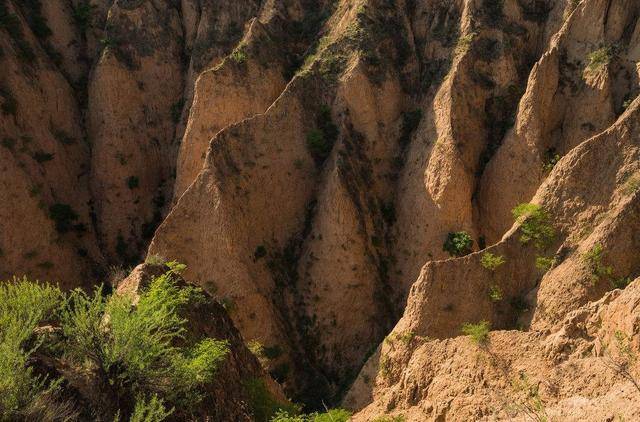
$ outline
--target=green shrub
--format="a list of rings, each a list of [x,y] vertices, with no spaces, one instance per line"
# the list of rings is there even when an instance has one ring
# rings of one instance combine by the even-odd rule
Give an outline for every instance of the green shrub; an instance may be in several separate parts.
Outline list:
[[[323,413],[319,413],[315,412],[310,414],[297,415],[293,415],[286,411],[282,410],[278,411],[271,420],[271,422],[347,422],[350,418],[352,414],[348,411],[343,409],[333,409]]]
[[[173,412],[173,410],[167,410],[164,405],[163,400],[159,399],[157,395],[153,395],[148,401],[142,396],[137,398],[134,410],[128,422],[160,422],[166,420]]]
[[[555,259],[552,257],[537,256],[536,259],[536,268],[544,273],[545,273],[551,269],[555,263]]]
[[[398,415],[396,416],[380,416],[373,420],[373,422],[405,422],[405,417],[402,415]]]
[[[504,257],[500,255],[495,255],[489,252],[485,252],[482,256],[481,261],[481,265],[486,269],[491,271],[495,271],[499,267],[505,263],[506,261]]]
[[[454,50],[454,56],[460,56],[466,54],[469,50],[471,46],[473,41],[477,34],[473,32],[459,37]]]
[[[135,305],[131,296],[106,296],[100,287],[91,295],[79,290],[73,291],[66,297],[57,289],[24,281],[4,284],[0,289],[0,419],[14,420],[13,415],[26,412],[33,401],[46,395],[51,401],[52,394],[63,386],[59,381],[49,382],[46,378],[35,376],[30,366],[30,356],[36,349],[43,349],[43,353],[64,353],[59,358],[68,366],[85,370],[95,388],[107,388],[110,398],[124,410],[123,416],[131,415],[131,420],[161,421],[174,411],[165,409],[165,403],[185,409],[201,401],[201,387],[211,381],[229,351],[228,342],[206,338],[192,345],[185,337],[186,320],[179,316],[186,305],[203,299],[198,289],[178,287],[175,275],[183,269],[182,265],[173,262],[167,264],[170,269],[167,273],[152,280],[150,286],[141,292]],[[61,332],[53,336],[37,336],[35,327],[50,320]],[[107,403],[92,401],[92,396],[83,396],[94,413],[109,412]]]
[[[462,334],[470,336],[473,342],[479,345],[483,346],[487,344],[489,340],[489,335],[491,324],[487,321],[482,321],[476,324],[468,323],[463,324],[461,332]]]
[[[248,54],[245,50],[244,46],[240,46],[234,50],[231,54],[231,58],[238,64],[242,64],[246,62],[248,58]]]
[[[298,408],[288,403],[281,402],[272,396],[267,388],[264,380],[259,378],[254,378],[244,381],[244,387],[249,400],[249,407],[256,422],[269,422],[280,413],[286,412],[288,414],[299,414]]]
[[[586,68],[588,72],[594,72],[599,70],[605,66],[609,64],[615,55],[615,51],[613,47],[609,46],[604,46],[590,53],[587,57],[588,64]]]
[[[139,178],[136,176],[129,176],[126,180],[127,187],[132,190],[138,188],[139,186]]]
[[[72,207],[66,204],[57,203],[50,206],[49,211],[49,217],[55,222],[56,230],[60,233],[66,233],[78,227],[74,223],[79,217],[72,208]]]
[[[473,241],[471,237],[468,233],[463,231],[459,232],[450,232],[443,246],[443,250],[447,252],[452,256],[459,257],[469,254],[472,250]]]
[[[25,279],[0,283],[0,420],[18,420],[20,414],[23,418],[25,410],[58,388],[58,382],[49,380],[45,377],[37,375],[29,365],[32,355],[42,346],[42,337],[35,333],[35,329],[40,323],[53,317],[60,306],[63,294],[56,288],[46,285],[32,284]]]
[[[619,278],[612,278],[611,280],[611,284],[613,288],[618,289],[625,289],[633,280],[629,277],[621,277]]]
[[[489,297],[492,302],[498,302],[502,300],[503,298],[503,293],[499,286],[495,285],[491,285],[489,289]]]
[[[185,306],[201,299],[201,293],[195,288],[179,288],[173,278],[174,274],[171,270],[161,276],[154,278],[149,287],[141,293],[135,308],[131,296],[113,296],[105,298],[100,288],[91,296],[79,290],[71,292],[61,318],[66,344],[67,357],[78,364],[88,364],[109,378],[106,382],[112,385],[122,402],[131,394],[158,394],[169,403],[190,406],[202,400],[198,388],[211,381],[220,364],[224,361],[229,349],[226,341],[205,339],[190,347],[176,347],[176,342],[184,337],[186,320],[179,315]],[[108,326],[104,326],[104,315],[109,315]]]
[[[553,148],[552,148],[547,151],[543,166],[544,171],[546,172],[550,172],[560,160],[561,156],[557,154],[555,149]]]
[[[605,266],[602,262],[603,256],[603,246],[597,243],[594,247],[583,255],[583,259],[588,265],[591,272],[592,283],[594,284],[604,278],[612,278],[613,268],[609,266]]]
[[[254,259],[257,260],[266,256],[267,255],[267,251],[264,245],[260,245],[258,246],[257,246],[254,252]]]
[[[512,213],[516,221],[520,223],[520,230],[521,234],[520,241],[525,244],[532,241],[535,247],[539,249],[543,249],[549,246],[553,241],[555,237],[555,231],[549,220],[548,213],[539,205],[528,203],[523,203],[513,209]]]

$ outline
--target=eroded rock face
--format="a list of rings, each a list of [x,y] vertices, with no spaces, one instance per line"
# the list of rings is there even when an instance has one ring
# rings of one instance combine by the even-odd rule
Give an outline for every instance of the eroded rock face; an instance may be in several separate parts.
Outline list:
[[[134,265],[146,254],[187,263],[185,277],[225,303],[233,323],[246,341],[256,340],[274,352],[267,368],[292,396],[314,407],[348,394],[345,403],[365,421],[385,412],[404,413],[408,420],[458,420],[526,417],[503,407],[500,394],[520,371],[554,380],[543,394],[550,417],[608,418],[607,409],[621,408],[626,419],[638,417],[627,404],[636,394],[607,368],[604,355],[584,356],[618,330],[616,321],[603,336],[590,333],[579,346],[561,339],[551,356],[548,345],[576,330],[568,315],[591,318],[628,293],[610,293],[640,274],[638,210],[639,154],[640,5],[634,0],[467,0],[215,1],[201,0],[93,1],[86,15],[81,3],[51,2],[34,9],[8,0],[2,3],[16,16],[24,38],[1,29],[2,99],[0,164],[1,186],[0,277],[16,273],[62,282],[65,287],[88,286],[101,278],[109,265]],[[514,222],[513,207],[530,201],[542,209],[556,236],[542,245],[522,241],[524,220]],[[488,320],[496,331],[488,351],[475,348],[460,336],[461,324]],[[453,257],[443,247],[450,234],[465,231],[474,240],[465,256]],[[494,269],[484,261],[489,254],[505,261]],[[375,375],[389,358],[389,375]],[[637,309],[620,307],[630,318]],[[46,20],[50,35],[39,23]]]

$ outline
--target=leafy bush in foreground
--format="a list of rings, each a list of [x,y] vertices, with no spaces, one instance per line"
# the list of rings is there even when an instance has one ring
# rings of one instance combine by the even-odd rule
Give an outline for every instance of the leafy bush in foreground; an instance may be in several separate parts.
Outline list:
[[[33,356],[36,351],[45,357],[58,360],[75,374],[73,378],[84,378],[81,383],[91,386],[92,393],[82,397],[90,408],[90,412],[104,419],[159,421],[171,414],[175,405],[184,413],[202,399],[202,387],[213,379],[218,368],[228,354],[228,342],[206,338],[194,344],[186,339],[186,320],[181,315],[186,305],[203,299],[199,289],[178,286],[175,275],[183,267],[175,263],[170,271],[152,280],[148,288],[141,292],[135,304],[133,295],[106,296],[100,287],[90,294],[77,290],[65,295],[56,288],[34,284],[25,280],[0,286],[0,420],[24,419],[38,401],[49,400],[48,407],[68,411],[64,404],[54,402],[64,383],[78,383],[78,379],[51,380],[35,374]],[[47,321],[61,329],[39,329]]]

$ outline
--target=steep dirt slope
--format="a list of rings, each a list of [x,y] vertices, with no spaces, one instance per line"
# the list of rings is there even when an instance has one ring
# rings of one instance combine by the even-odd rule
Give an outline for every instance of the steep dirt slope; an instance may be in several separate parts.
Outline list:
[[[517,103],[527,104],[550,45],[557,48],[561,33],[571,33],[569,23],[589,14],[593,20],[605,13],[600,3],[578,9],[564,2],[424,2],[340,1],[324,25],[313,53],[266,112],[223,129],[223,125],[261,111],[285,81],[271,65],[266,73],[258,52],[268,51],[272,58],[282,57],[273,43],[277,26],[265,20],[252,23],[242,44],[219,66],[203,74],[196,85],[195,99],[180,154],[176,198],[186,189],[154,238],[149,252],[189,262],[191,279],[206,281],[205,287],[234,303],[233,318],[245,336],[283,349],[286,356],[273,362],[274,375],[283,380],[303,382],[297,371],[320,370],[335,393],[340,391],[403,308],[404,299],[425,261],[447,257],[442,247],[448,233],[465,230],[475,239],[476,249],[498,239],[513,221],[508,213],[519,202],[528,202],[543,179],[541,174],[527,191],[509,185],[504,196],[483,190],[483,184],[494,189],[509,175],[492,169],[519,168],[513,154],[506,152],[515,139],[506,143],[532,113]],[[616,100],[633,94],[634,81],[626,55],[635,42],[628,34],[637,19],[636,12],[618,19],[599,19],[620,45],[616,51]],[[534,267],[535,253],[530,251],[528,261],[509,263],[511,279],[502,286],[510,296],[521,297],[536,285],[539,277]],[[435,329],[444,336],[460,326],[458,319],[449,320],[446,312],[432,317]],[[201,173],[187,189],[204,150],[204,141],[222,128],[212,141]],[[507,305],[498,312],[501,326],[515,325],[514,311]],[[594,43],[573,54],[585,56],[598,48]],[[474,312],[482,314],[494,307],[479,303]],[[570,76],[579,81],[583,72],[573,65]],[[592,134],[614,121],[610,117],[595,127]],[[504,248],[521,248],[515,236]],[[311,358],[302,368],[297,355]],[[464,302],[448,290],[451,301]],[[523,164],[525,176],[536,173]],[[579,143],[579,139],[566,146],[567,151]],[[615,6],[608,12],[618,16]],[[438,304],[446,309],[454,303]]]
[[[85,284],[97,275],[93,270],[102,259],[90,218],[89,165],[90,150],[81,124],[82,118],[72,87],[56,67],[52,44],[46,41],[48,32],[41,25],[37,37],[28,27],[21,9],[17,8],[13,2],[1,1],[0,8],[3,25],[0,38],[3,53],[0,57],[0,98],[2,110],[0,114],[0,196],[2,203],[0,218],[2,225],[0,232],[0,277],[6,279],[12,274],[28,274],[34,278],[58,280],[69,288]],[[31,18],[41,15],[23,5]],[[73,31],[69,25],[63,26],[59,32]]]
[[[610,292],[598,302],[593,302],[567,315],[557,333],[547,337],[535,332],[506,331],[492,332],[486,345],[478,346],[468,338],[433,340],[420,335],[407,336],[397,329],[390,335],[376,355],[384,357],[369,362],[345,399],[345,404],[355,409],[366,407],[355,415],[353,421],[367,421],[383,415],[404,415],[407,421],[528,420],[588,421],[616,420],[634,420],[640,417],[640,409],[637,405],[640,389],[634,380],[625,376],[624,365],[629,364],[628,348],[638,349],[637,315],[640,302],[640,280],[636,280],[627,289]],[[637,371],[632,372],[637,384]]]
[[[0,0],[1,89],[0,141],[0,199],[0,277],[15,273],[60,282],[69,289],[103,280],[108,266],[129,266],[154,255],[188,264],[185,277],[221,300],[245,341],[259,341],[269,353],[268,370],[290,395],[312,407],[338,402],[349,389],[347,402],[365,420],[396,405],[412,420],[506,416],[480,400],[491,393],[484,390],[448,404],[432,404],[456,390],[455,378],[464,368],[471,378],[503,388],[510,382],[488,368],[468,368],[464,359],[478,353],[465,339],[457,339],[462,324],[488,320],[496,330],[525,329],[494,334],[489,356],[513,362],[528,347],[536,359],[518,361],[520,366],[552,371],[544,346],[564,329],[567,314],[583,310],[640,274],[638,211],[639,157],[640,4],[634,0],[245,0],[122,0],[26,1]],[[571,393],[550,394],[549,411],[557,416],[574,408],[618,406],[616,378],[604,375],[597,390],[589,390],[590,361],[572,359],[586,371]],[[400,374],[442,385],[441,393],[419,392],[399,401],[408,388]],[[464,231],[474,242],[456,252],[443,246],[454,233]],[[555,236],[523,242],[532,223],[546,225]],[[392,378],[373,374],[388,357],[392,360]],[[513,207],[530,202],[528,214],[514,222]],[[486,257],[503,257],[503,264],[490,267]],[[578,404],[586,390],[595,401]],[[569,375],[559,374],[557,383],[564,387]],[[410,340],[395,352],[399,338]],[[442,366],[453,368],[445,377]]]

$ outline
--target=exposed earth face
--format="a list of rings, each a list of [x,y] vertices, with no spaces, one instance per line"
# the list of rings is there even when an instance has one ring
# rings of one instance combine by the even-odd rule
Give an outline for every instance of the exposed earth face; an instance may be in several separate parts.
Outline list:
[[[16,275],[57,283],[65,290],[119,282],[138,263],[163,259],[187,264],[182,277],[225,305],[209,315],[234,339],[234,361],[227,378],[238,383],[243,373],[262,374],[275,395],[284,394],[314,410],[327,403],[354,411],[353,420],[459,421],[480,420],[627,421],[640,420],[640,107],[640,3],[636,0],[58,0],[36,1],[0,0],[0,280]],[[263,373],[242,342],[264,345]],[[218,405],[241,406],[242,393],[218,394]],[[250,420],[253,416],[245,409],[218,417]],[[129,284],[150,269],[146,266],[127,277]]]

